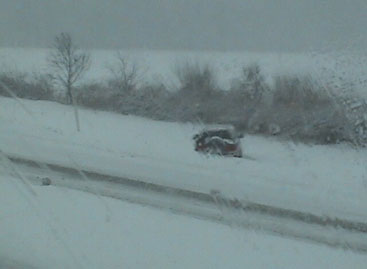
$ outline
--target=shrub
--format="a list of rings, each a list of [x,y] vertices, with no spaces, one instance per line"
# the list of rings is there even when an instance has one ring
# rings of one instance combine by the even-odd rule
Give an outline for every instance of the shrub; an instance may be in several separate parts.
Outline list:
[[[34,73],[32,77],[24,73],[18,72],[4,72],[0,74],[0,82],[8,88],[6,89],[0,85],[0,95],[10,97],[11,95],[7,89],[8,89],[19,98],[31,99],[36,100],[54,100],[53,88],[49,77],[47,76]]]
[[[76,97],[78,105],[82,105],[82,106],[94,109],[104,110],[109,111],[113,111],[117,112],[119,108],[121,96],[120,94],[112,91],[107,87],[102,84],[96,83],[89,84],[76,88]]]
[[[138,68],[136,64],[130,62],[119,53],[117,53],[116,62],[108,67],[112,77],[108,80],[108,84],[110,88],[123,94],[129,94],[134,91],[138,89],[139,76],[139,72]]]
[[[18,97],[23,98],[23,97],[25,93],[25,84],[26,86],[25,79],[26,75],[22,73],[16,72],[4,72],[0,74],[0,82],[4,85],[1,85],[0,90],[0,94],[3,96],[9,97],[12,95],[7,91],[9,90]],[[6,86],[7,88],[3,87]]]
[[[168,98],[169,94],[166,88],[163,84],[152,84],[146,85],[141,88],[131,92],[120,93],[113,90],[108,86],[97,83],[93,83],[77,88],[77,96],[78,104],[88,108],[111,111],[123,114],[131,114],[150,118],[166,120],[169,118],[164,116],[166,112],[165,107],[165,103]]]
[[[129,94],[121,95],[120,105],[118,111],[124,114],[131,114],[153,118],[161,118],[163,106],[168,94],[167,90],[163,84],[149,84],[151,85],[146,85],[141,88],[134,91]]]
[[[325,89],[309,76],[300,77],[296,76],[278,76],[274,78],[275,82],[272,92],[273,96],[272,100],[274,106],[293,107],[298,108],[302,110],[313,109],[316,107],[329,106],[334,102],[330,95]]]
[[[33,95],[34,99],[41,100],[55,100],[55,93],[54,95],[55,90],[52,83],[52,78],[47,75],[42,74],[38,73],[33,73],[28,84],[28,86],[29,86],[27,91],[29,95],[29,96],[31,100]]]
[[[228,122],[231,122],[244,131],[254,129],[258,130],[262,128],[260,123],[256,123],[253,121],[253,117],[256,111],[262,111],[267,109],[265,99],[270,90],[269,86],[266,82],[264,77],[258,64],[251,64],[242,68],[241,76],[233,81],[230,89],[226,94],[225,100],[226,106],[226,115]]]
[[[319,143],[323,144],[336,143],[346,141],[355,144],[358,140],[353,129],[353,123],[350,116],[348,116],[348,109],[335,96],[331,95],[320,85],[310,77],[277,76],[272,91],[272,101],[270,105],[262,106],[257,110],[250,122],[247,126],[250,132],[268,134],[272,134],[275,125],[277,130],[276,134],[287,137],[295,141]]]
[[[151,83],[153,84],[146,85],[141,88],[137,91],[137,95],[136,98],[138,98],[139,102],[138,106],[139,110],[139,115],[156,119],[165,120],[169,119],[166,114],[169,113],[166,109],[168,98],[170,95],[165,85],[161,83]]]
[[[203,98],[210,94],[214,91],[218,90],[216,80],[213,69],[207,64],[201,65],[197,63],[195,64],[187,62],[176,66],[174,72],[179,82],[179,91],[183,91],[186,94],[192,95],[198,98]]]
[[[220,117],[221,111],[218,110],[218,106],[222,93],[217,85],[215,75],[213,69],[207,64],[204,65],[188,63],[175,66],[174,72],[179,82],[178,90],[175,93],[171,95],[169,102],[169,109],[172,113],[173,118],[182,121],[195,121],[214,122]]]
[[[245,106],[253,106],[257,105],[262,102],[264,97],[265,93],[269,91],[269,87],[265,81],[265,79],[261,72],[261,67],[257,64],[253,64],[243,67],[241,77],[235,81],[234,85],[232,85],[231,90],[231,94],[235,95],[236,99],[240,102]]]

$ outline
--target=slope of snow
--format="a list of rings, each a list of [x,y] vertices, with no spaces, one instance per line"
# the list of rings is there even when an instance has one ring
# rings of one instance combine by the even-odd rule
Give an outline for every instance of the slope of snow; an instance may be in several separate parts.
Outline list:
[[[0,259],[0,268],[208,268],[361,268],[365,268],[367,256],[351,252],[255,232],[232,228],[223,225],[157,210],[149,207],[144,207],[108,198],[101,199],[94,195],[53,186],[33,186],[37,196],[30,195],[17,178],[0,176]]]
[[[30,113],[26,112],[20,104],[10,98],[0,98],[0,150],[10,155],[68,166],[180,188],[208,193],[212,190],[219,190],[226,196],[279,207],[358,221],[367,221],[367,190],[366,165],[367,155],[365,150],[354,150],[345,145],[333,146],[310,146],[276,142],[271,139],[248,136],[243,139],[243,148],[245,153],[255,158],[255,160],[213,157],[209,158],[198,154],[193,150],[192,137],[203,126],[153,121],[131,116],[122,116],[117,114],[84,110],[80,111],[82,129],[80,133],[75,131],[73,111],[70,107],[50,102],[38,101],[21,101]]]

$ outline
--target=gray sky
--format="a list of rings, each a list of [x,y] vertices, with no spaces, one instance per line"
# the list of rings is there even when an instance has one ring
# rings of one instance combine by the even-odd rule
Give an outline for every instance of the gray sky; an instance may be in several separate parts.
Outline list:
[[[113,48],[188,49],[279,51],[299,51],[349,46],[367,48],[367,0],[361,0],[167,0],[0,0],[0,46],[45,47],[50,45],[55,35],[63,31],[71,33],[75,40],[81,47],[96,48]]]

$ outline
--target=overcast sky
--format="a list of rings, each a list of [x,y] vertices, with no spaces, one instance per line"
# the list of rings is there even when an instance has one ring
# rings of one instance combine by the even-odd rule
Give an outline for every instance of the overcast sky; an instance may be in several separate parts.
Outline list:
[[[46,47],[50,45],[55,35],[63,31],[71,33],[74,39],[81,47],[96,48],[114,48],[189,49],[278,51],[300,51],[350,46],[359,47],[367,47],[367,0],[170,0],[0,0],[0,46],[7,47],[17,46],[24,47]]]

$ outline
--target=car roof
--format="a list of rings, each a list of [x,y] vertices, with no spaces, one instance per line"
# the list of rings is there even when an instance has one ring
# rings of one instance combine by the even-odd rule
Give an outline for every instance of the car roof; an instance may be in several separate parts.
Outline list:
[[[200,134],[204,134],[210,136],[218,136],[224,138],[232,138],[234,133],[234,131],[233,129],[219,128],[217,129],[207,129],[203,130]]]
[[[202,132],[207,131],[235,131],[235,130],[234,126],[230,125],[209,125],[205,127],[202,131]]]

